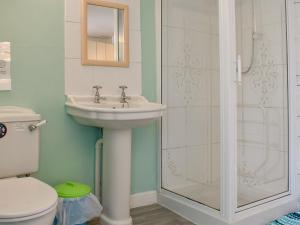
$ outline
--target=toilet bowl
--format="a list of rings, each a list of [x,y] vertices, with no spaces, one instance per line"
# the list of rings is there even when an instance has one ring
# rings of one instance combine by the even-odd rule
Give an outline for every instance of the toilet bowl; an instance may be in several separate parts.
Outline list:
[[[14,178],[0,179],[0,225],[52,225],[55,217],[57,202],[58,197],[56,192],[53,188],[46,184],[34,178],[30,177],[24,178]]]

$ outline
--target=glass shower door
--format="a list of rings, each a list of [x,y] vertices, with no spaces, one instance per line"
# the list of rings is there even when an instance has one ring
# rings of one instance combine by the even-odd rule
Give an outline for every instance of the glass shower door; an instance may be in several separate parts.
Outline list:
[[[219,9],[218,0],[162,0],[162,101],[167,106],[167,112],[163,118],[162,129],[162,169],[161,182],[162,188],[194,201],[218,210],[220,209],[220,94],[219,85],[220,81],[219,64],[219,20],[218,15]]]
[[[287,48],[286,5],[285,0],[236,0],[236,16],[237,52],[241,67],[239,73],[240,78],[237,85],[237,107],[238,111],[237,126],[238,126],[237,149],[238,160],[237,165],[238,172],[237,177],[237,204],[239,208],[289,191],[289,170],[288,159],[289,155],[288,132],[288,91]]]

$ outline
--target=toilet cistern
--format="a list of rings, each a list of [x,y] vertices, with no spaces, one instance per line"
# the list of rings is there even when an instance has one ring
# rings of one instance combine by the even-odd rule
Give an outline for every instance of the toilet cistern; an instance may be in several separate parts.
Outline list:
[[[0,225],[6,225],[10,224],[19,225],[52,225],[55,216],[57,203],[57,193],[52,187],[35,178],[27,176],[38,171],[39,167],[40,137],[40,127],[46,124],[45,120],[41,121],[41,116],[30,109],[13,106],[0,106],[0,147],[1,151],[0,158],[0,197],[1,201],[0,208]]]

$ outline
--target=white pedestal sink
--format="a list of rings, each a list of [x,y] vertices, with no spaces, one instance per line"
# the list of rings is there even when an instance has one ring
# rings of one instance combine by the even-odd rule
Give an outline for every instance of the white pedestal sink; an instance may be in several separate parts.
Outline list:
[[[94,98],[89,96],[67,96],[67,100],[66,105],[68,114],[72,115],[77,122],[81,124],[91,126],[103,128],[104,149],[103,154],[103,175],[102,198],[102,202],[104,209],[101,218],[102,225],[132,225],[132,220],[130,216],[130,194],[131,172],[131,146],[132,128],[143,126],[160,118],[165,110],[165,106],[155,103],[151,103],[141,96],[131,96],[128,104],[120,103],[120,97],[116,96],[103,96],[106,98],[100,103],[94,103]]]

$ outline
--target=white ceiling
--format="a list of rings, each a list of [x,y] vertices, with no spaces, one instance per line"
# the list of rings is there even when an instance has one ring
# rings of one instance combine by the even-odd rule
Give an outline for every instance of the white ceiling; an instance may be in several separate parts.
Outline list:
[[[114,23],[115,19],[114,10],[118,10],[117,9],[104,7],[93,5],[88,5],[88,34],[89,37],[113,37],[114,35]]]

